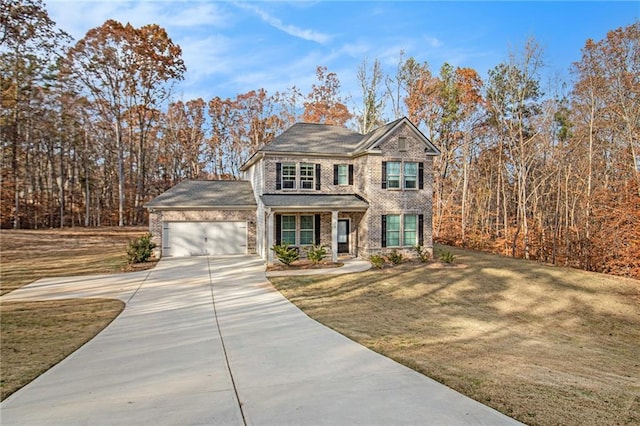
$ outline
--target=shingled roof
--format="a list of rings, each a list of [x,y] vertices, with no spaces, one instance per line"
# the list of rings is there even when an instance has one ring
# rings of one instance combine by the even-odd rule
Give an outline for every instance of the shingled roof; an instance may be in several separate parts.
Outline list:
[[[265,194],[260,197],[266,206],[276,208],[280,210],[285,209],[301,211],[305,210],[322,211],[339,209],[343,211],[365,211],[369,206],[368,202],[354,194]]]
[[[296,123],[277,137],[271,142],[262,148],[262,151],[277,152],[290,152],[322,154],[348,154],[352,152],[362,140],[363,135],[342,127],[311,123]]]
[[[171,208],[175,209],[186,208],[198,208],[202,209],[213,208],[234,208],[236,209],[244,207],[256,208],[257,205],[250,181],[197,180],[186,180],[177,185],[150,201],[145,207],[150,208],[164,209]]]

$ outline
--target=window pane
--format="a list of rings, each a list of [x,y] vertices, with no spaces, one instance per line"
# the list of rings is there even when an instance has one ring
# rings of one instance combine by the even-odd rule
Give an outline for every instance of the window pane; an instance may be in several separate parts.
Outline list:
[[[387,188],[395,189],[400,188],[400,168],[401,162],[387,162]]]
[[[303,245],[310,245],[314,244],[314,230],[306,231],[301,230],[300,233],[300,244]]]
[[[400,215],[387,215],[387,230],[391,230],[398,231],[400,230]]]
[[[309,215],[300,216],[300,245],[309,245],[314,244],[315,240],[314,223],[314,216]]]
[[[282,229],[285,230],[295,230],[295,226],[296,221],[295,220],[295,216],[282,216]]]
[[[282,188],[289,189],[295,189],[296,172],[296,168],[295,164],[289,163],[282,165]]]
[[[387,215],[386,232],[387,246],[400,246],[400,215]]]
[[[408,246],[415,246],[417,243],[417,215],[405,215],[404,218],[404,226],[403,245]]]
[[[418,163],[412,162],[404,163],[404,188],[409,189],[413,189],[417,188],[417,183]]]
[[[338,165],[338,184],[341,185],[348,185],[348,165]]]
[[[304,164],[304,163],[300,165],[300,189],[314,189],[315,168],[313,164]]]
[[[296,245],[295,238],[295,231],[286,231],[282,230],[282,236],[281,240],[282,244]]]
[[[314,226],[314,216],[306,215],[308,216],[301,216],[300,219],[300,226],[301,230],[309,229],[313,230]]]
[[[282,216],[281,219],[282,223],[281,224],[282,231],[281,232],[281,243],[284,244],[286,243],[290,245],[296,245],[295,237],[296,233],[295,231],[296,225],[296,216]]]

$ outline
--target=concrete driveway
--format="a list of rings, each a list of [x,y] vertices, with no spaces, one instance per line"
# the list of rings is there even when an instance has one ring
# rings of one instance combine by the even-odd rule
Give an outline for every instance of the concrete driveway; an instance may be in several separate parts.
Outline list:
[[[81,277],[40,281],[4,296],[1,300],[66,298],[73,297],[113,297],[127,302],[126,309],[104,331],[59,364],[0,404],[0,424],[5,425],[213,425],[319,425],[393,425],[406,424],[457,425],[480,424],[490,425],[517,424],[514,420],[358,344],[312,320],[281,296],[266,279],[264,264],[258,257],[203,257],[164,259],[151,271],[120,275]]]

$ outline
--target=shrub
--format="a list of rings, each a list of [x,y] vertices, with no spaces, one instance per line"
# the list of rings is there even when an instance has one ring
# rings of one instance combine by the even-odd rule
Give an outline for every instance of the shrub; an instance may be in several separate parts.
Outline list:
[[[148,233],[139,238],[131,241],[129,243],[127,251],[128,260],[129,264],[142,263],[148,261],[152,254],[153,250],[156,246],[151,240],[152,235]]]
[[[314,245],[306,249],[307,258],[314,264],[318,264],[323,258],[327,256],[327,252],[326,248],[320,245]]]
[[[394,264],[397,265],[402,263],[404,259],[404,257],[402,253],[394,249],[388,256],[389,260]]]
[[[383,256],[376,254],[372,254],[369,259],[373,266],[378,269],[382,269],[385,263],[385,260]]]
[[[427,248],[425,248],[419,245],[417,245],[413,247],[418,257],[422,263],[426,263],[430,258],[430,253]]]
[[[439,255],[439,258],[442,262],[450,264],[454,263],[455,259],[455,255],[454,255],[449,251],[441,251]]]
[[[287,242],[279,245],[275,245],[271,248],[275,253],[278,260],[288,266],[293,262],[299,259],[299,253],[296,247],[290,247]]]

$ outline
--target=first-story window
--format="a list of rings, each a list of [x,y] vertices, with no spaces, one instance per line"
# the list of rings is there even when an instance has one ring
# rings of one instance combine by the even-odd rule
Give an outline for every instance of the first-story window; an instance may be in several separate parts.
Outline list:
[[[393,247],[401,245],[400,240],[400,215],[386,215],[386,240],[387,246]]]
[[[303,216],[300,216],[300,245],[310,245],[314,244],[315,240],[314,219],[314,215],[307,215]]]
[[[404,215],[403,220],[403,245],[408,246],[410,245],[413,246],[417,245],[417,235],[418,215]]]
[[[411,247],[423,244],[423,214],[392,214],[382,216],[382,247]]]
[[[300,166],[300,189],[315,189],[314,181],[315,173],[315,168],[314,164],[310,164],[302,163]]]
[[[296,245],[296,216],[283,215],[281,221],[282,219],[281,234],[281,243],[283,244]]]
[[[296,173],[296,164],[292,163],[286,163],[282,165],[282,189],[295,189]]]
[[[276,244],[287,244],[291,246],[307,246],[320,243],[320,214],[282,215],[276,214],[275,220],[276,230]]]

